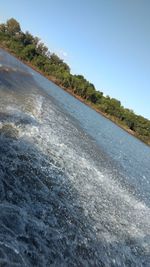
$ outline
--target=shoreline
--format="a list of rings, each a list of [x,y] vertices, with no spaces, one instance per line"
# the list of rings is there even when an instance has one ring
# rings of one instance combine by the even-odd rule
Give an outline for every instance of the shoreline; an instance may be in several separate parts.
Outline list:
[[[127,133],[131,135],[143,143],[147,146],[150,147],[150,143],[148,143],[143,140],[137,135],[135,134],[137,133],[131,130],[132,129],[127,128],[119,123],[119,120],[118,120],[114,117],[103,112],[95,107],[90,103],[89,103],[81,97],[73,93],[71,89],[66,88],[60,84],[59,83],[57,79],[52,76],[49,75],[49,76],[45,74],[36,67],[29,62],[24,60],[23,60],[17,56],[11,51],[7,48],[4,47],[0,45],[0,48],[7,52],[13,56],[18,60],[19,60],[24,64],[31,68],[32,69],[37,72],[45,78],[52,82],[56,85],[60,87],[60,88],[74,97],[89,107],[94,110],[101,115],[115,124],[123,130],[127,132]]]

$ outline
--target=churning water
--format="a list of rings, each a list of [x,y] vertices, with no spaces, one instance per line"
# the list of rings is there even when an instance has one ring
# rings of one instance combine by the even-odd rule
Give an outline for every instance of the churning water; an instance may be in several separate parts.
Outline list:
[[[0,50],[0,266],[104,266],[139,266],[150,266],[150,148],[128,134],[108,120],[86,106],[2,50]]]

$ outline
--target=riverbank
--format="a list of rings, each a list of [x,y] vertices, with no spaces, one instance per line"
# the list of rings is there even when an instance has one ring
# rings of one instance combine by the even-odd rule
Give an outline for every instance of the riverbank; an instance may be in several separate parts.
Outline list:
[[[54,77],[50,75],[47,75],[40,70],[34,65],[31,62],[23,60],[19,57],[13,52],[9,49],[0,45],[0,48],[14,56],[17,60],[18,59],[25,64],[49,80],[54,83],[62,89],[67,92],[80,101],[91,108],[95,110],[95,111],[111,121],[124,130],[133,136],[137,138],[144,143],[149,146],[150,144],[150,142],[145,142],[147,141],[143,140],[141,136],[140,136],[134,131],[127,127],[127,125],[124,125],[119,119],[112,115],[110,115],[97,108],[96,105],[95,105],[87,100],[78,95],[73,92],[71,88],[65,88],[65,87],[61,85],[60,81],[58,80]]]

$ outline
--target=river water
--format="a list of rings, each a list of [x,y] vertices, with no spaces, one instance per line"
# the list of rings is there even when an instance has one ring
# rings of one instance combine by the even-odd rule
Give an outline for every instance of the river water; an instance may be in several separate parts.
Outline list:
[[[150,148],[120,128],[49,81],[2,50],[0,50],[0,266],[113,266],[150,266]]]

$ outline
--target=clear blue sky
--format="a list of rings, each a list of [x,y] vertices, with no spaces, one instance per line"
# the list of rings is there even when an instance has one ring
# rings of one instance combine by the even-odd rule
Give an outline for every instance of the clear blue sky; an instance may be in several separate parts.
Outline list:
[[[48,47],[50,51],[55,52],[69,64],[73,73],[82,74],[91,82],[95,84],[96,88],[104,92],[104,94],[114,97],[120,100],[124,106],[132,109],[138,114],[140,114],[150,119],[150,0],[55,0],[0,0],[0,22],[4,22],[8,19],[12,17],[16,18],[20,23],[23,31],[27,30],[41,38]]]

